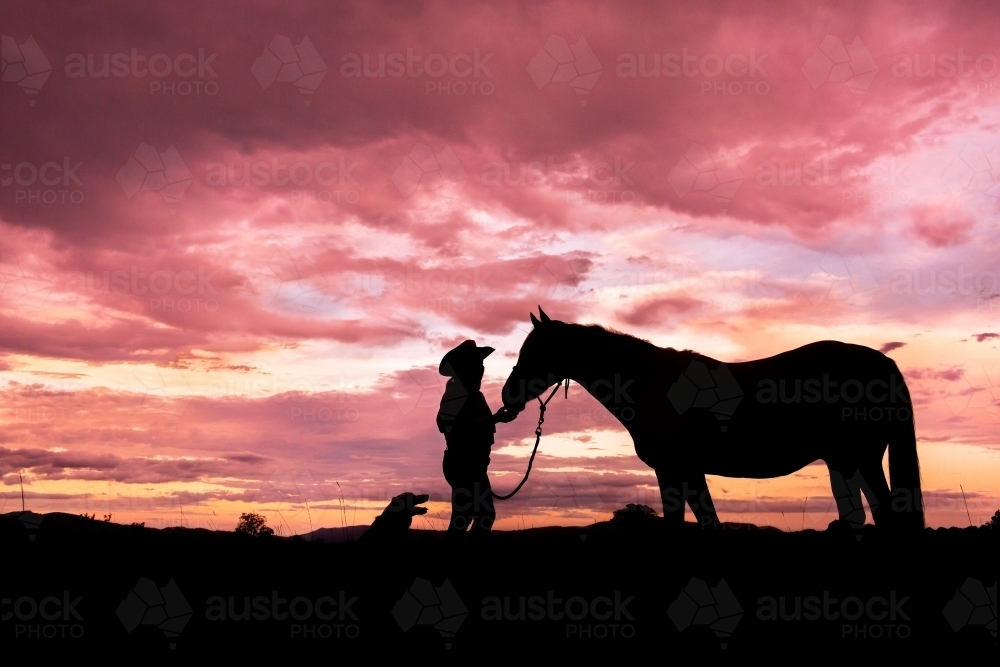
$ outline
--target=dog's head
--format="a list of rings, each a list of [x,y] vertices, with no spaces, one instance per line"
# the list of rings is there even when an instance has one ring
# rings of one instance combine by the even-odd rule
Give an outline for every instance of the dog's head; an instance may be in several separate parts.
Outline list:
[[[422,515],[427,513],[427,508],[418,506],[430,499],[428,494],[415,494],[411,492],[405,492],[394,497],[387,507],[383,510],[381,517],[389,522],[409,527],[413,516]]]

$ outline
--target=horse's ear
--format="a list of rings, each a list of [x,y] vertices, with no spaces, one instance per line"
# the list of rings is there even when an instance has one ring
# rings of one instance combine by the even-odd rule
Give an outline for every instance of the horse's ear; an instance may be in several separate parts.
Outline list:
[[[539,313],[541,317],[541,320],[543,323],[547,323],[551,321],[549,317],[542,309],[540,305],[539,306]]]
[[[541,323],[535,316],[534,313],[530,313],[530,319],[534,327],[539,327]]]

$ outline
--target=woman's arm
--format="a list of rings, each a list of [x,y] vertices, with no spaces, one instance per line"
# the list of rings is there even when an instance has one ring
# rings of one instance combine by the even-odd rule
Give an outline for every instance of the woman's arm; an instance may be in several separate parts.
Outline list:
[[[517,417],[519,413],[504,406],[499,409],[493,416],[494,424],[499,423],[508,423],[514,421]]]

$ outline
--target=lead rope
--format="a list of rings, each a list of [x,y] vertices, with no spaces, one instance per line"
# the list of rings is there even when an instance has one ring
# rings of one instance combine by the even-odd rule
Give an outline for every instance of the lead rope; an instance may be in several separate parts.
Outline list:
[[[529,459],[527,469],[522,480],[513,491],[506,495],[499,495],[495,491],[491,491],[492,497],[498,500],[506,500],[512,498],[522,487],[528,479],[536,453],[539,447],[545,413],[547,405],[563,382],[561,379],[555,386],[544,402],[537,396],[540,406],[540,414],[535,431],[536,439],[532,453]],[[565,397],[568,398],[569,379],[565,379]]]

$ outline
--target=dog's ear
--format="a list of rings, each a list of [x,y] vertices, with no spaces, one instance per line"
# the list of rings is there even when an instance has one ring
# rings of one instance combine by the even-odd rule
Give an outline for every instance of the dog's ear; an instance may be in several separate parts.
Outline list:
[[[383,513],[392,512],[399,512],[405,510],[408,506],[405,496],[405,494],[401,494],[392,498],[390,502],[385,509]]]
[[[412,515],[425,514],[428,508],[418,507],[429,500],[429,494],[415,494],[411,492],[405,492],[393,498],[386,510],[392,512]]]

